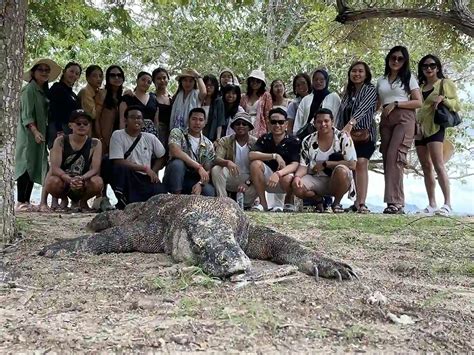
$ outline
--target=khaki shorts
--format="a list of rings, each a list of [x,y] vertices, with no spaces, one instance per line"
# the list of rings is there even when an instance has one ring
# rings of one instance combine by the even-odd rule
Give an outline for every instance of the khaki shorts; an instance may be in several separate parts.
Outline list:
[[[323,175],[324,176],[313,175],[307,174],[301,178],[301,180],[306,189],[315,192],[319,196],[331,196],[332,194],[330,187],[330,183],[332,176],[331,177]],[[352,171],[347,167],[343,165],[339,165],[334,168],[333,173],[336,168],[342,169],[346,170],[347,176],[348,181],[352,184],[353,176]]]
[[[265,190],[266,192],[275,193],[285,193],[284,189],[282,188],[280,184],[278,184],[275,188],[271,188],[267,186],[266,186]],[[264,165],[264,179],[266,184],[267,184],[271,176],[274,172],[265,164]],[[293,176],[294,174],[292,173],[290,174],[287,175]]]

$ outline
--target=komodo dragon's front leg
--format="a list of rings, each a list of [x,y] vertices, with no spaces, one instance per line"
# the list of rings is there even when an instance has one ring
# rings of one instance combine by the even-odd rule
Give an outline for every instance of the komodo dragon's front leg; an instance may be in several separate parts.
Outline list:
[[[51,257],[61,251],[70,252],[79,252],[96,254],[132,252],[136,251],[148,253],[154,253],[163,252],[164,248],[164,238],[160,227],[157,223],[149,224],[142,222],[138,222],[134,224],[126,226],[125,225],[112,227],[90,235],[86,235],[71,239],[62,240],[45,247],[38,254]]]
[[[300,271],[316,277],[346,279],[358,278],[352,267],[344,263],[335,261],[329,258],[323,256],[306,247],[294,238],[284,235],[266,227],[261,226],[251,225],[249,230],[248,243],[244,251],[251,258],[265,260],[269,260],[278,264],[291,264],[297,266]]]

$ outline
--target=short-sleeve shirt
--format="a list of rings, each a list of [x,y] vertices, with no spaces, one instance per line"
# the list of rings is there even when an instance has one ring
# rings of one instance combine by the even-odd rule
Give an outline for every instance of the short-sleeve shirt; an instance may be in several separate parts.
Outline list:
[[[199,163],[209,168],[215,159],[215,152],[213,143],[206,137],[201,133],[197,154],[193,152],[191,144],[191,140],[187,129],[175,128],[171,130],[168,144],[175,144],[179,146],[183,152],[185,152],[190,158]]]
[[[277,145],[275,144],[272,133],[268,133],[261,136],[257,141],[251,150],[271,154],[275,153],[280,155],[283,159],[287,165],[300,160],[300,141],[297,137],[286,134],[282,141]],[[264,161],[264,163],[274,172],[278,170],[278,164],[275,160]]]
[[[405,92],[404,85],[398,77],[393,83],[390,83],[388,77],[383,76],[378,79],[377,84],[377,92],[380,100],[383,105],[389,104],[396,101],[410,101],[410,93]],[[419,86],[413,74],[410,77],[409,86],[410,92],[415,89],[419,89]]]
[[[298,97],[291,101],[291,102],[288,106],[287,111],[287,115],[288,119],[295,119],[298,107],[302,99],[301,97]]]
[[[303,139],[301,150],[300,165],[305,166],[312,170],[317,162],[326,161],[332,153],[341,153],[346,161],[357,161],[357,156],[356,151],[352,140],[349,135],[334,128],[333,129],[333,144],[327,151],[323,151],[319,148],[318,135],[318,131],[312,134]],[[326,176],[325,172],[319,172],[318,175]]]
[[[126,160],[127,160],[140,165],[151,167],[151,162],[152,156],[159,158],[163,157],[165,153],[165,149],[157,137],[150,133],[142,132],[142,137],[136,146]],[[136,138],[131,136],[126,133],[125,129],[121,129],[113,132],[111,139],[109,157],[111,160],[116,159],[124,159],[125,154],[134,142]]]

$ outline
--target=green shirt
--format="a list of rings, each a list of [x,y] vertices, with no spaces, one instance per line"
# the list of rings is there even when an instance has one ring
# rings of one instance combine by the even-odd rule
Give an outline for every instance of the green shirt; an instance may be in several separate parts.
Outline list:
[[[40,144],[36,143],[33,135],[27,125],[35,123],[37,128],[46,140],[47,125],[48,121],[48,101],[45,93],[42,88],[38,86],[36,82],[33,80],[21,89],[21,95],[20,120],[18,120],[16,149],[15,160],[15,179],[17,179],[26,172],[29,174],[30,180],[38,184],[42,184],[47,173],[48,161],[48,155],[45,141]]]
[[[420,124],[423,132],[423,137],[429,137],[435,134],[440,130],[440,126],[434,123],[435,110],[433,104],[437,97],[439,96],[441,80],[437,80],[433,86],[433,90],[423,103],[421,108],[417,112],[417,120]],[[451,110],[456,112],[460,111],[461,106],[459,100],[455,84],[450,79],[443,79],[443,83],[444,97],[443,104]],[[424,85],[420,88],[423,92]]]

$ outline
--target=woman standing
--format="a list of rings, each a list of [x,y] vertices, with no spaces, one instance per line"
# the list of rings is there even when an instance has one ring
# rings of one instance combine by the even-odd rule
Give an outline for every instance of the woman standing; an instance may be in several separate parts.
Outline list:
[[[103,72],[99,65],[89,65],[86,70],[86,76],[87,84],[78,94],[79,99],[81,104],[81,108],[85,111],[90,114],[94,121],[92,133],[93,136],[101,139],[98,132],[102,131],[99,126],[99,120],[96,120],[97,116],[97,111],[101,111],[102,97],[100,90],[103,80]]]
[[[47,99],[48,81],[52,81],[56,79],[61,72],[61,67],[56,63],[49,59],[39,59],[34,62],[30,70],[24,74],[23,79],[29,83],[21,89],[21,104],[20,117],[17,128],[17,138],[15,160],[15,180],[17,180],[17,196],[18,202],[16,208],[17,211],[30,211],[35,209],[30,203],[31,195],[34,183],[42,184],[46,175],[48,162],[46,157],[48,156],[45,139],[47,130],[48,116],[48,103]]]
[[[224,104],[222,98],[218,96],[218,79],[213,75],[206,75],[203,79],[206,86],[206,96],[201,103],[201,106],[206,113],[206,124],[203,130],[203,134],[213,142],[222,137],[222,128],[225,124]]]
[[[125,118],[124,113],[128,106],[137,106],[141,108],[143,113],[143,122],[142,132],[147,132],[153,134],[158,138],[159,117],[158,106],[156,96],[152,95],[148,92],[152,82],[152,75],[143,71],[138,73],[136,81],[136,86],[132,95],[123,95],[119,108],[120,120],[120,129],[125,128]]]
[[[427,214],[434,214],[449,215],[451,212],[451,207],[449,177],[446,171],[443,158],[443,142],[445,138],[445,128],[438,125],[434,122],[435,111],[439,104],[442,103],[451,110],[456,112],[460,110],[460,103],[458,98],[455,84],[450,80],[445,78],[442,71],[442,66],[440,61],[436,56],[429,54],[422,58],[418,64],[418,77],[422,92],[423,102],[421,109],[417,113],[417,119],[421,126],[422,134],[422,140],[415,140],[415,144],[417,152],[422,168],[424,176],[424,180],[429,202],[428,206],[422,211]],[[444,204],[438,211],[435,196],[435,191],[436,181],[434,175],[434,170],[436,172],[440,186],[444,196]],[[441,95],[441,84],[443,91]]]
[[[103,155],[108,154],[110,143],[110,141],[113,131],[119,128],[119,105],[122,97],[123,85],[125,78],[124,72],[120,66],[116,65],[112,65],[106,69],[106,80],[105,89],[101,93],[103,98],[101,107],[97,112],[98,125],[100,130],[98,134],[102,139],[102,151]]]
[[[282,108],[286,111],[291,100],[287,98],[285,85],[284,84],[282,80],[278,79],[275,79],[271,84],[270,88],[270,92],[272,99],[272,104],[273,104],[272,108]]]
[[[66,65],[58,82],[54,83],[48,92],[49,106],[48,139],[48,147],[51,149],[57,136],[70,133],[70,130],[68,126],[70,113],[81,107],[77,96],[72,89],[74,85],[80,77],[83,68],[76,62],[69,62]]]
[[[310,93],[311,84],[311,80],[309,76],[305,73],[298,73],[293,79],[292,88],[293,86],[293,92],[295,97],[288,106],[287,112],[288,114],[288,133],[294,134],[293,130],[294,122],[298,108],[303,98]]]
[[[223,129],[222,135],[225,136],[231,135],[235,133],[233,129],[230,127],[230,123],[234,117],[238,112],[244,112],[244,109],[240,106],[241,96],[241,92],[240,87],[236,85],[228,84],[221,91],[222,95],[222,99],[224,104],[224,108],[225,124],[222,129]]]
[[[247,113],[251,116],[254,123],[254,130],[252,130],[252,134],[259,137],[267,132],[267,124],[269,112],[272,108],[272,97],[266,90],[266,81],[264,72],[260,70],[253,70],[247,79],[247,93],[242,96],[240,104]]]
[[[321,108],[330,109],[334,117],[337,117],[340,104],[340,98],[337,93],[331,92],[329,90],[329,75],[324,69],[318,69],[313,73],[312,80],[312,93],[303,98],[298,108],[294,123],[293,129],[294,135],[302,128],[313,120],[316,112]]]
[[[188,116],[191,109],[199,107],[201,102],[206,96],[206,87],[201,75],[195,69],[186,69],[177,77],[178,83],[178,89],[172,99],[172,108],[170,120],[170,131],[174,128],[180,128],[182,129],[187,128]]]
[[[381,142],[380,151],[383,157],[384,174],[385,184],[384,201],[387,205],[383,212],[389,214],[403,214],[405,203],[403,185],[403,174],[406,163],[406,155],[413,142],[415,130],[415,109],[420,108],[422,103],[418,83],[410,71],[408,50],[402,46],[395,46],[390,50],[385,59],[385,69],[384,76],[377,81],[377,91],[379,98],[379,104],[383,106],[380,128]]]
[[[364,62],[358,61],[351,65],[348,72],[348,81],[344,95],[341,102],[336,122],[336,126],[338,129],[346,132],[352,136],[357,156],[357,162],[355,172],[356,194],[356,199],[354,205],[349,207],[349,211],[364,213],[370,212],[366,205],[366,201],[368,185],[368,165],[371,157],[375,150],[376,136],[376,126],[374,118],[377,104],[377,93],[375,87],[371,84],[372,75],[369,66]]]
[[[220,72],[219,77],[219,81],[220,93],[222,96],[222,91],[225,86],[230,85],[234,85],[239,86],[239,82],[237,77],[234,74],[232,70],[228,68],[225,68]]]
[[[168,140],[170,129],[170,119],[172,106],[171,105],[171,96],[167,89],[169,81],[169,75],[166,69],[160,67],[153,70],[152,75],[152,79],[155,86],[155,93],[150,93],[156,97],[159,115],[159,127],[158,131],[160,140],[166,149],[168,149]]]

